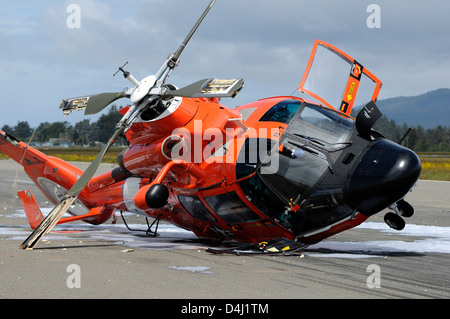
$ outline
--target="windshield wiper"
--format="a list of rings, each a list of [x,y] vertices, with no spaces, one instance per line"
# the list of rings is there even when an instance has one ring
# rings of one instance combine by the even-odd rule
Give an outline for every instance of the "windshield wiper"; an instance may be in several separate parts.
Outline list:
[[[341,142],[331,143],[324,140],[309,136],[304,135],[297,133],[291,133],[295,136],[296,136],[320,146],[321,147],[326,149],[331,152],[334,152],[342,149],[349,145],[353,144],[352,143],[351,141]],[[330,146],[343,145],[343,147],[335,149],[332,149],[328,150],[327,145]]]
[[[298,137],[300,137],[304,139],[319,145],[325,147],[325,144],[323,143],[330,144],[320,139],[304,135],[296,133],[291,133],[294,135]]]

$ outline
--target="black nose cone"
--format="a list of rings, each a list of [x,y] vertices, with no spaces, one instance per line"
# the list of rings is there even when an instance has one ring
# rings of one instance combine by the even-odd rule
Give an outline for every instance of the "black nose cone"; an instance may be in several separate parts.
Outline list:
[[[382,210],[401,199],[408,193],[418,180],[421,170],[421,164],[419,158],[414,152],[391,141],[384,139],[380,139],[371,143],[368,149],[359,162],[355,164],[355,168],[350,174],[347,180],[345,190],[345,195],[347,202],[361,213],[370,216]]]

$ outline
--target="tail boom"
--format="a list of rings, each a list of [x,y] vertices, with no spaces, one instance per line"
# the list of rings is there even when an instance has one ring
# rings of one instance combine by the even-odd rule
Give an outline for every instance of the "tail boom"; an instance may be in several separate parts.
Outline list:
[[[82,170],[58,158],[49,156],[26,144],[26,143],[19,141],[10,135],[0,130],[0,152],[2,152],[19,164],[23,166],[25,172],[49,200],[55,205],[59,203],[66,193],[77,181],[83,173]],[[64,223],[78,220],[82,220],[92,224],[101,224],[111,217],[115,209],[94,203],[91,200],[89,190],[85,189],[79,195],[77,199],[70,208],[68,213],[73,217],[64,217],[57,223]],[[35,229],[44,218],[40,209],[31,191],[23,191],[18,193],[20,200],[29,220],[31,228]]]

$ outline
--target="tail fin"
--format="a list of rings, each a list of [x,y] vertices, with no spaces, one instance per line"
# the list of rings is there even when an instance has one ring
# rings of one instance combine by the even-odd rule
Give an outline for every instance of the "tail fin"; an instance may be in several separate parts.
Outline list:
[[[30,189],[26,191],[20,191],[17,193],[24,209],[31,228],[35,230],[40,223],[41,223],[44,218],[44,217]]]

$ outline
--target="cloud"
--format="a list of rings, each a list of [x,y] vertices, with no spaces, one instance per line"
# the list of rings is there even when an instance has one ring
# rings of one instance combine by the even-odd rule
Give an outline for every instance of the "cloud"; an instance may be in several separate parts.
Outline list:
[[[229,107],[273,95],[289,95],[299,84],[315,38],[327,41],[349,53],[381,79],[384,84],[379,98],[386,98],[398,95],[414,95],[442,87],[448,87],[450,82],[450,43],[442,32],[449,29],[447,0],[433,0],[433,7],[422,1],[397,1],[377,0],[381,13],[381,29],[369,29],[365,23],[369,14],[366,9],[373,1],[344,0],[340,1],[325,0],[309,1],[287,0],[218,0],[194,36],[181,57],[181,63],[169,81],[182,87],[204,77],[242,77],[246,79],[245,87],[234,100],[223,100]],[[138,80],[157,71],[169,53],[174,52],[209,2],[208,0],[162,0],[144,1],[94,0],[38,1],[24,0],[19,2],[12,2],[0,14],[0,85],[3,91],[3,107],[13,105],[24,112],[20,116],[14,112],[0,114],[0,125],[13,124],[20,120],[28,120],[35,126],[41,121],[80,120],[82,116],[71,114],[69,118],[63,118],[58,108],[59,100],[64,97],[123,89],[131,84],[121,77],[111,77],[117,67],[129,61],[127,68]],[[68,28],[66,23],[70,14],[66,8],[74,2],[81,9],[81,28]]]

